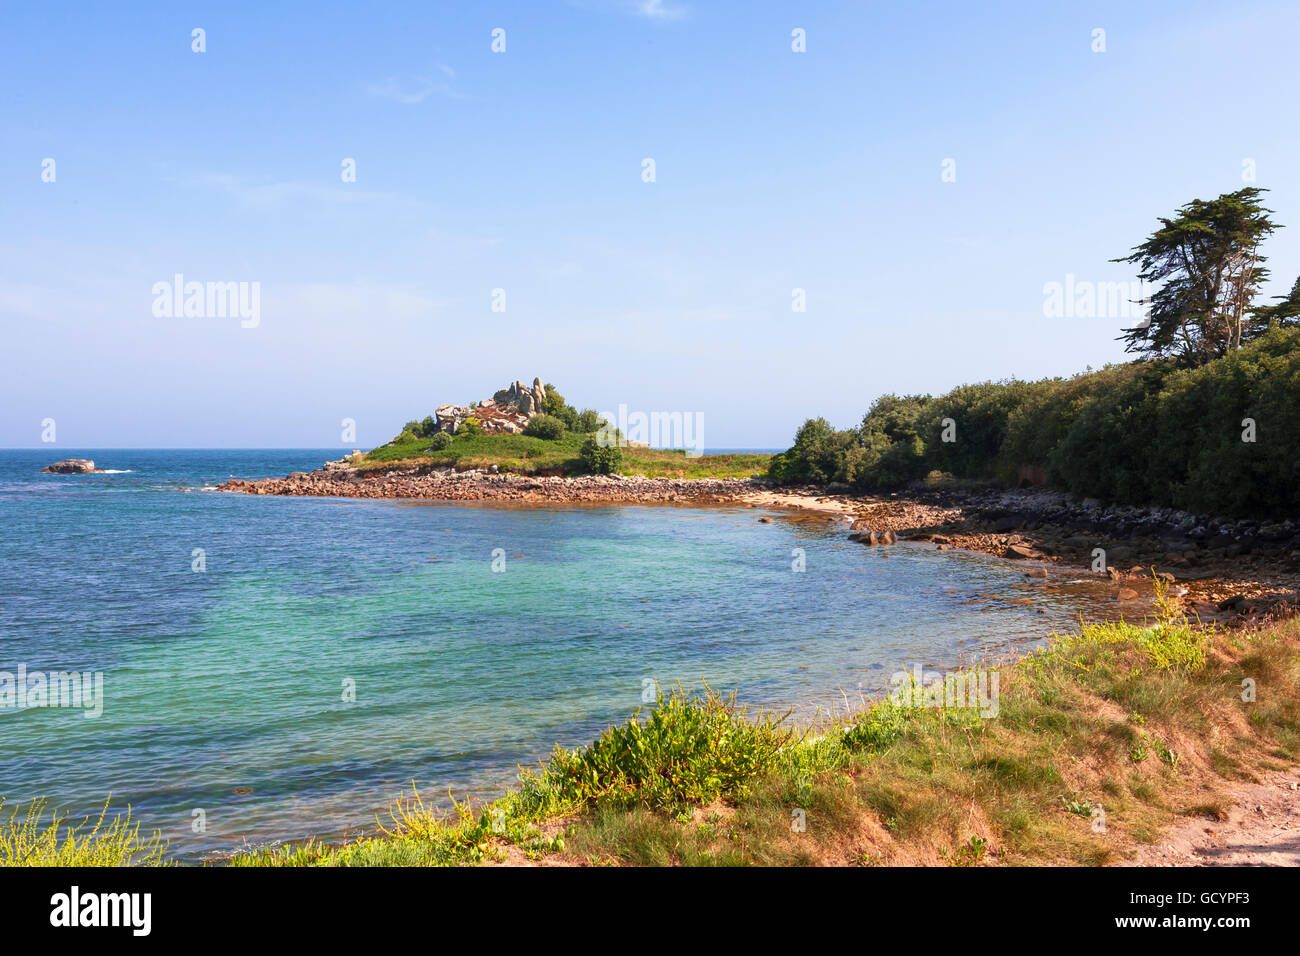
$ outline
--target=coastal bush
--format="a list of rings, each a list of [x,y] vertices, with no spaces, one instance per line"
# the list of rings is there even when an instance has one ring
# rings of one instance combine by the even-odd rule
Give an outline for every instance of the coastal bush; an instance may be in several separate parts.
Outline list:
[[[791,731],[782,727],[785,715],[762,713],[752,717],[736,702],[734,693],[723,700],[710,690],[703,696],[687,696],[678,689],[660,696],[643,722],[638,716],[625,724],[608,728],[591,746],[570,751],[557,748],[545,771],[571,803],[622,807],[641,805],[654,810],[676,812],[691,804],[709,804],[724,797],[733,799],[746,797],[753,780],[775,768],[781,748],[791,739]]]
[[[557,440],[563,436],[568,429],[564,421],[557,417],[549,414],[539,414],[530,419],[523,430],[523,434],[548,440]]]
[[[598,431],[604,419],[593,409],[585,409],[580,412],[573,406],[569,404],[553,385],[548,383],[545,387],[546,397],[544,413],[562,422],[568,431],[580,433],[592,433]]]
[[[458,439],[472,439],[486,434],[481,423],[475,418],[469,417],[462,420],[457,427],[454,438]]]
[[[600,442],[595,435],[590,435],[583,443],[579,453],[579,457],[584,467],[589,471],[596,474],[609,474],[618,471],[622,464],[623,458],[622,450],[617,444],[605,445]]]
[[[841,482],[850,481],[865,455],[858,431],[836,431],[824,418],[808,419],[796,433],[794,447],[774,457],[768,473],[773,477],[786,484]]]
[[[768,476],[785,484],[847,482],[864,491],[898,487],[937,471],[956,479],[1018,481],[1023,467],[1042,473],[1050,487],[1117,503],[1170,506],[1197,513],[1281,519],[1300,512],[1300,328],[1280,323],[1255,340],[1197,368],[1188,368],[1166,359],[1143,360],[1082,373],[1068,379],[991,382],[962,386],[940,397],[884,395],[871,406],[858,429],[838,431],[823,419],[810,419],[798,428],[792,448],[772,458]]]
[[[1030,383],[1012,379],[1004,382],[987,382],[959,387],[929,403],[926,408],[927,442],[927,466],[961,478],[994,478],[997,472],[999,453],[1007,434],[1012,413],[1049,386],[1043,382]]]
[[[563,396],[556,388],[553,384],[547,383],[544,385],[545,399],[545,405],[544,409],[545,413],[553,415],[558,415],[567,404]]]
[[[444,431],[439,431],[434,434],[429,446],[429,450],[434,451],[439,451],[447,449],[452,443],[453,439],[452,435]]]
[[[580,431],[579,424],[579,413],[573,406],[569,404],[553,385],[548,383],[544,386],[545,390],[545,397],[544,414],[559,420],[568,431]]]

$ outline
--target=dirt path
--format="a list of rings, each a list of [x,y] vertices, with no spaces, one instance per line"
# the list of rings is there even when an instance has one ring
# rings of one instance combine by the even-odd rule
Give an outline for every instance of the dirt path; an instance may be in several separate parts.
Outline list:
[[[1179,823],[1157,844],[1141,848],[1135,858],[1125,865],[1138,866],[1300,866],[1300,768],[1271,775],[1259,784],[1251,784],[1231,793],[1234,805],[1227,813],[1227,821],[1217,821],[1205,817],[1189,818]]]

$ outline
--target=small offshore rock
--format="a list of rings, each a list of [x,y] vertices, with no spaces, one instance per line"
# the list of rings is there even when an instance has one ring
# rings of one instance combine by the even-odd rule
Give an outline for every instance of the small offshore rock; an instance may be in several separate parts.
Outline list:
[[[53,463],[42,470],[46,473],[59,474],[86,474],[98,471],[93,460],[83,459],[67,459]]]

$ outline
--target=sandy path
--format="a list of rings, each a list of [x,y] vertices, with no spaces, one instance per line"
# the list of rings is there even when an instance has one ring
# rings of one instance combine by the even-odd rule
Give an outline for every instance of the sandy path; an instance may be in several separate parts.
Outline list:
[[[803,493],[788,493],[776,491],[758,491],[737,496],[736,500],[751,507],[811,512],[829,517],[842,517],[850,520],[854,517],[858,504],[855,500],[841,496],[816,496]]]
[[[1125,865],[1138,866],[1300,866],[1300,768],[1270,775],[1262,783],[1247,785],[1230,793],[1235,805],[1228,811],[1228,819],[1222,822],[1203,817],[1189,818],[1180,822],[1157,844],[1140,848],[1135,858]]]

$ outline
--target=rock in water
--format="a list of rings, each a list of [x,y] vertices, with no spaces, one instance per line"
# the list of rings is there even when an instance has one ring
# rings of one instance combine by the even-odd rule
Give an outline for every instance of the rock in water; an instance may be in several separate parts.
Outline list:
[[[52,464],[43,469],[44,473],[63,474],[82,474],[93,473],[97,470],[93,460],[81,459],[66,459]]]

